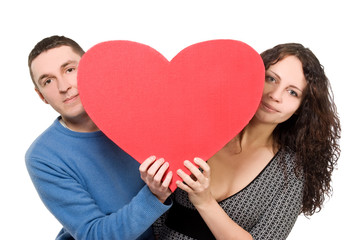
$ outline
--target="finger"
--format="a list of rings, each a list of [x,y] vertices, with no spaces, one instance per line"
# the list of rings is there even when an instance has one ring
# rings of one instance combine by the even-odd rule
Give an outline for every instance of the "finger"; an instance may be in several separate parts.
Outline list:
[[[154,180],[158,182],[162,182],[161,181],[165,173],[169,166],[169,163],[167,162],[163,163],[162,165],[158,170],[155,176],[154,175]]]
[[[176,183],[177,187],[187,192],[188,193],[192,193],[193,191],[189,186],[180,181],[176,181]]]
[[[164,160],[165,159],[161,158],[159,159],[158,159],[151,165],[147,171],[148,175],[153,177],[156,173],[160,167],[164,162]]]
[[[201,183],[205,181],[205,177],[198,168],[199,167],[197,167],[189,161],[187,160],[185,161],[184,162],[184,166],[188,168],[193,175],[195,176],[196,180],[197,180]]]
[[[207,178],[211,177],[210,176],[210,167],[207,163],[207,162],[200,158],[196,157],[195,159],[194,157],[194,161],[203,171],[203,175]]]
[[[177,170],[177,174],[181,177],[185,184],[189,186],[192,190],[193,189],[196,187],[196,182],[188,175],[183,171],[183,170],[179,169]]]
[[[139,170],[141,172],[146,172],[150,165],[151,164],[156,160],[156,156],[151,156],[148,158],[140,165]]]
[[[162,181],[162,186],[166,188],[168,188],[172,179],[173,175],[173,174],[170,170],[166,176],[163,182]]]

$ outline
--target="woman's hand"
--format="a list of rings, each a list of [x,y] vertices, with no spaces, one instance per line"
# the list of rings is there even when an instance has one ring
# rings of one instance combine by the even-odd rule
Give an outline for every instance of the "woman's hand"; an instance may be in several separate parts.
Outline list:
[[[182,178],[183,182],[179,181],[176,182],[177,186],[188,193],[190,201],[192,202],[195,207],[199,207],[202,205],[211,203],[214,199],[210,191],[210,167],[205,161],[200,158],[195,158],[194,161],[203,171],[201,173],[200,169],[193,164],[189,160],[184,161],[185,167],[189,169],[192,174],[191,176],[187,175],[185,172],[180,169],[176,173]]]
[[[210,188],[210,167],[205,161],[199,158],[195,158],[194,162],[204,171],[202,172],[193,164],[189,161],[185,161],[184,164],[190,171],[193,174],[190,176],[180,169],[176,172],[183,180],[185,182],[178,181],[176,182],[177,186],[187,192],[190,200],[196,208],[203,219],[217,240],[218,239],[239,239],[241,240],[248,239],[252,240],[252,236],[229,217],[214,198],[211,193]]]
[[[156,156],[151,156],[144,161],[140,166],[139,169],[142,180],[147,184],[151,192],[163,203],[164,203],[166,199],[170,196],[171,192],[169,185],[171,181],[172,177],[172,172],[168,172],[166,176],[162,182],[162,180],[165,173],[169,166],[169,163],[164,161],[164,159],[162,158],[156,160]]]

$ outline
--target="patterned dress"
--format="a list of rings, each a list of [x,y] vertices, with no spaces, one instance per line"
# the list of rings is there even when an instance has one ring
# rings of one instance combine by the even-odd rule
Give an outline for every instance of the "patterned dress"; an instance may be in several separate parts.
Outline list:
[[[219,202],[220,205],[231,219],[251,234],[254,239],[275,239],[279,240],[286,239],[296,221],[297,218],[301,211],[304,183],[302,178],[296,176],[294,172],[295,154],[290,151],[279,151],[255,179],[247,186],[237,193]],[[171,209],[158,219],[153,226],[155,234],[159,237],[160,240],[166,239],[170,240],[215,239],[205,223],[195,208],[189,200],[186,192],[178,188],[172,195],[174,203]]]

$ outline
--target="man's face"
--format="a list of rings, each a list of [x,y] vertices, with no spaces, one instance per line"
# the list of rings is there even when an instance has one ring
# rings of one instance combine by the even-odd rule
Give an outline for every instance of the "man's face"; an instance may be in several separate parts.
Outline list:
[[[70,46],[61,46],[60,47],[54,48],[42,53],[33,60],[31,66],[34,81],[37,87],[36,91],[40,97],[45,103],[49,104],[62,116],[63,120],[69,121],[76,121],[82,114],[86,114],[80,99],[77,86],[77,72],[78,66],[81,56],[74,52]]]

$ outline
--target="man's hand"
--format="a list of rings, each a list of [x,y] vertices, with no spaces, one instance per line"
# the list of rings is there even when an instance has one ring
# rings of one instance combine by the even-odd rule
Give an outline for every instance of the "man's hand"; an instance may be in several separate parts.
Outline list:
[[[171,189],[170,191],[169,186],[172,178],[172,172],[168,172],[166,176],[162,182],[163,177],[169,166],[169,163],[164,161],[164,159],[162,158],[156,160],[156,156],[151,156],[144,161],[140,166],[139,169],[141,177],[148,186],[151,192],[163,203],[164,203],[171,193]]]

